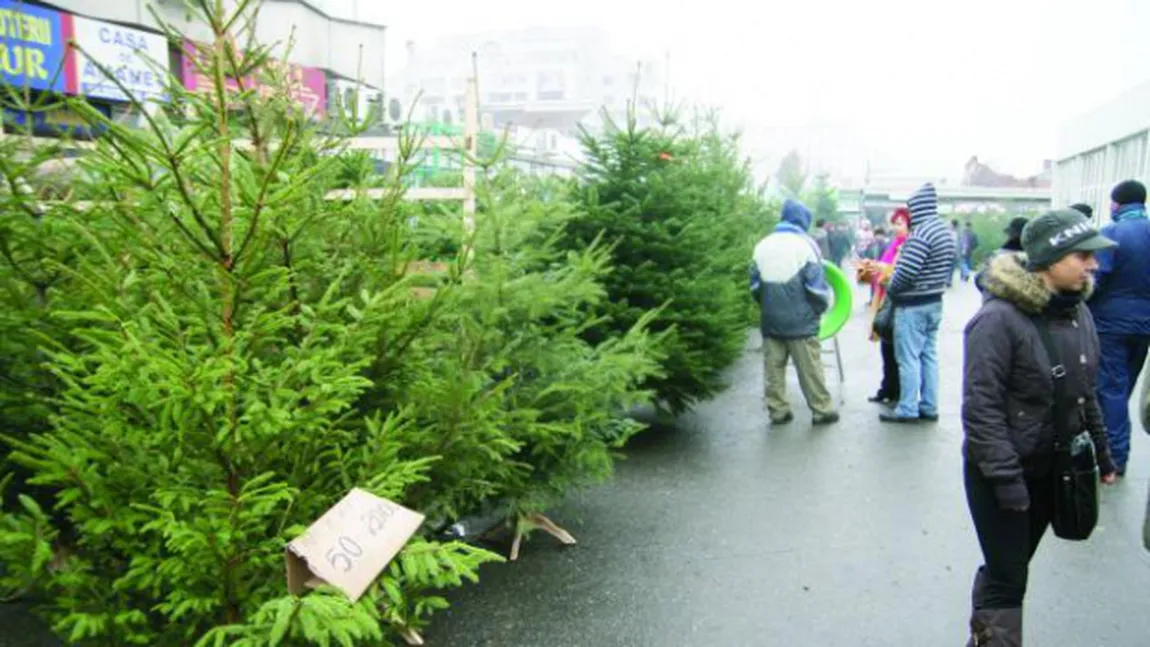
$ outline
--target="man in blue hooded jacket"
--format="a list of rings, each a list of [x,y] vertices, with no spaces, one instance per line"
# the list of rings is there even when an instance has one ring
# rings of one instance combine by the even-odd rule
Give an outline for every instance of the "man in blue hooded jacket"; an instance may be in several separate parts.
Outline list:
[[[759,242],[754,251],[751,267],[751,289],[761,305],[761,329],[763,341],[766,401],[772,424],[784,424],[794,419],[786,395],[786,369],[789,359],[793,357],[801,389],[813,414],[812,423],[818,425],[832,424],[840,419],[825,383],[818,334],[821,316],[829,306],[831,293],[826,281],[818,246],[807,233],[812,218],[809,210],[799,202],[788,199],[783,205],[781,219],[774,232]]]
[[[1118,243],[1117,247],[1097,254],[1098,267],[1094,292],[1088,303],[1094,318],[1101,345],[1101,362],[1098,378],[1097,394],[1103,413],[1113,457],[1120,475],[1124,475],[1130,451],[1130,436],[1129,401],[1150,347],[1150,224],[1146,209],[1147,190],[1139,181],[1127,180],[1115,186],[1111,194],[1111,213],[1113,222],[1102,229],[1102,234]]]

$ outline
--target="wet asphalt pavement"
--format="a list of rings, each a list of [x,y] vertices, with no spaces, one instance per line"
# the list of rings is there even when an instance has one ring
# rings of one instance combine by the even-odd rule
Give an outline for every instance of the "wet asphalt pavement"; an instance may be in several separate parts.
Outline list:
[[[974,287],[962,284],[948,294],[940,343],[942,418],[937,425],[891,426],[877,421],[878,408],[864,400],[877,386],[880,364],[878,348],[865,339],[865,319],[858,315],[839,336],[847,377],[841,389],[843,419],[838,425],[813,430],[792,375],[791,395],[797,420],[787,427],[768,429],[762,401],[762,374],[756,338],[730,373],[731,388],[666,429],[654,429],[633,441],[611,484],[575,494],[550,517],[577,536],[580,545],[565,548],[540,533],[524,546],[519,563],[484,567],[480,584],[452,593],[453,608],[437,616],[426,636],[428,646],[507,647],[714,646],[955,646],[964,644],[971,577],[980,560],[961,485],[959,402],[961,373],[961,328],[979,303]],[[1027,645],[1065,647],[1150,646],[1150,557],[1140,546],[1141,517],[1150,469],[1150,439],[1138,431],[1128,479],[1104,492],[1103,520],[1090,541],[1076,545],[1048,535],[1033,563],[1026,619]],[[51,645],[12,621],[28,619],[0,604],[0,647]],[[833,390],[839,388],[833,370],[827,374]]]
[[[427,636],[429,645],[574,647],[715,645],[928,646],[961,645],[965,643],[971,578],[980,558],[963,495],[960,452],[961,330],[980,302],[974,286],[958,285],[948,294],[940,343],[942,420],[936,425],[902,426],[879,423],[877,406],[865,401],[877,386],[881,363],[877,347],[865,340],[865,317],[857,316],[839,336],[846,370],[841,423],[815,430],[792,375],[790,393],[797,419],[789,427],[768,428],[762,400],[762,373],[756,338],[730,373],[731,389],[680,419],[673,429],[653,429],[633,442],[612,483],[574,495],[550,517],[577,536],[580,544],[566,549],[541,533],[525,546],[517,564],[484,567],[481,583],[453,595],[453,608],[437,617]],[[1026,616],[1026,645],[1070,647],[1150,646],[1150,556],[1141,549],[1141,522],[1150,471],[1150,439],[1138,431],[1128,479],[1105,490],[1101,524],[1088,543],[1069,543],[1048,535],[1033,562]],[[832,388],[838,384],[833,370],[827,374]]]

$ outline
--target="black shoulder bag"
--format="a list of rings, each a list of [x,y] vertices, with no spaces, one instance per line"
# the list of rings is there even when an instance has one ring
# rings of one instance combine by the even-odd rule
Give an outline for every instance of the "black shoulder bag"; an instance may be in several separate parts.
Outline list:
[[[1068,394],[1065,381],[1067,372],[1050,334],[1048,321],[1041,317],[1035,317],[1034,322],[1044,345],[1052,367],[1051,377],[1053,382],[1054,470],[1053,476],[1056,480],[1055,507],[1052,522],[1054,533],[1059,537],[1070,540],[1084,540],[1089,537],[1097,522],[1099,507],[1099,486],[1100,476],[1095,447],[1088,430],[1075,433],[1068,428],[1070,408],[1075,405]]]
[[[880,307],[875,314],[872,324],[872,330],[880,337],[888,340],[893,339],[894,323],[894,305],[889,295],[886,295]]]

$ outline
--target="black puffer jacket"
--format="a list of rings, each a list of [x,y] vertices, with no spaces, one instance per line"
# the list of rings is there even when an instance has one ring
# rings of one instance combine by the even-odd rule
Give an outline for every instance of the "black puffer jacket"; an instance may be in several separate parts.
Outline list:
[[[1095,397],[1095,378],[1099,364],[1099,343],[1089,308],[1079,304],[1058,310],[1050,306],[1052,297],[1039,276],[1026,270],[1024,254],[1006,253],[994,257],[983,276],[986,301],[966,327],[962,418],[965,433],[964,456],[978,467],[983,475],[996,482],[996,493],[1001,505],[1013,507],[1030,503],[1024,477],[1041,477],[1051,472],[1054,434],[1052,366],[1032,317],[1046,317],[1053,342],[1057,347],[1067,371],[1066,389],[1076,405],[1070,408],[1070,430],[1088,429],[1095,442],[1101,470],[1104,474],[1114,471],[1100,409]]]

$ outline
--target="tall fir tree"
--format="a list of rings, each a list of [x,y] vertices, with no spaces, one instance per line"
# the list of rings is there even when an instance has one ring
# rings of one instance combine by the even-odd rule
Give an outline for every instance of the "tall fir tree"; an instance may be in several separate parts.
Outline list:
[[[660,404],[678,413],[700,399],[709,398],[724,387],[722,373],[744,347],[746,331],[745,269],[754,231],[768,224],[747,222],[754,193],[745,164],[731,151],[737,151],[737,142],[715,134],[711,123],[694,134],[668,116],[658,128],[639,129],[632,114],[627,123],[596,136],[585,131],[583,139],[587,159],[577,184],[576,196],[584,211],[569,224],[569,244],[580,247],[600,238],[612,247],[614,271],[606,279],[609,300],[602,308],[603,322],[587,330],[586,339],[596,344],[627,330],[651,311],[659,311],[651,329],[665,334],[663,374],[648,381]],[[734,274],[736,266],[743,268],[739,280]]]
[[[496,556],[462,544],[416,540],[355,605],[329,586],[299,598],[287,595],[283,580],[284,545],[354,485],[397,501],[426,479],[435,457],[404,453],[415,415],[407,405],[363,407],[373,382],[365,375],[383,353],[394,363],[405,350],[392,342],[420,325],[427,306],[413,305],[403,272],[407,250],[397,235],[402,226],[388,202],[329,203],[324,198],[339,153],[290,100],[267,48],[254,45],[241,54],[232,43],[253,41],[229,30],[238,25],[251,29],[253,2],[241,2],[230,13],[218,2],[200,4],[200,16],[215,36],[197,63],[216,90],[201,96],[173,89],[173,109],[149,116],[145,132],[125,129],[78,100],[73,107],[107,132],[82,164],[98,202],[82,214],[62,212],[58,224],[88,248],[70,271],[84,292],[73,309],[52,311],[62,335],[38,344],[60,388],[51,401],[50,428],[25,435],[5,434],[14,461],[33,474],[28,482],[54,490],[53,508],[70,532],[63,535],[36,500],[22,494],[0,520],[0,549],[7,565],[0,587],[39,593],[39,609],[72,644],[210,645],[347,644],[410,635],[446,604],[433,590],[476,577],[478,565]],[[227,90],[228,79],[250,79],[254,73],[279,91],[266,96]],[[369,255],[374,266],[367,279],[358,272]]]
[[[803,197],[806,204],[811,210],[816,221],[821,220],[829,222],[838,222],[842,220],[842,216],[838,211],[838,196],[837,191],[831,182],[829,175],[824,172],[816,175],[810,189]]]
[[[776,179],[784,193],[791,197],[797,198],[802,195],[807,183],[807,175],[801,158],[797,150],[791,150],[780,162],[776,175]]]

